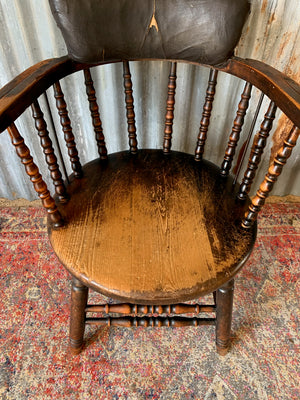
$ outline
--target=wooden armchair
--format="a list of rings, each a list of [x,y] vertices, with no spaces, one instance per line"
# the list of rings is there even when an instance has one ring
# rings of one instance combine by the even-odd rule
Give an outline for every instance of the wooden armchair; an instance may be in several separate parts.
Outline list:
[[[129,326],[156,326],[215,325],[217,352],[225,355],[229,346],[234,284],[234,276],[246,262],[254,246],[257,228],[257,216],[295,145],[300,127],[300,86],[275,69],[259,61],[239,59],[232,55],[249,10],[248,1],[156,0],[120,0],[113,7],[109,1],[95,2],[91,0],[50,0],[51,8],[68,46],[69,56],[43,61],[31,67],[0,90],[0,132],[7,130],[26,171],[48,214],[48,231],[54,252],[73,277],[71,300],[70,347],[75,354],[82,349],[85,324]],[[140,107],[134,97],[129,63],[147,59],[159,59],[171,64],[166,101],[165,123],[162,127],[162,149],[139,149],[137,136],[145,128],[136,126],[134,107]],[[177,62],[186,62],[208,67],[208,81],[199,132],[196,136],[194,155],[171,150],[174,114]],[[125,98],[128,127],[129,150],[108,154],[106,144],[110,137],[108,132],[104,135],[91,72],[92,68],[115,62],[123,62]],[[224,158],[220,167],[205,159],[205,146],[212,110],[218,74],[232,74],[245,82],[231,132],[224,146]],[[59,81],[80,70],[83,74],[99,158],[81,166],[63,91]],[[38,98],[52,86],[73,173],[64,181]],[[262,183],[252,201],[248,197],[268,137],[271,131],[277,107],[281,109],[292,122],[292,129],[273,159]],[[54,186],[54,195],[50,192],[30,154],[30,143],[26,144],[14,122],[29,105]],[[253,85],[270,99],[259,130],[253,139],[251,129],[246,145],[233,174],[232,167]],[[122,302],[116,304],[88,305],[89,288]],[[214,305],[188,304],[184,302],[213,293]],[[248,163],[243,174],[240,170],[248,147],[252,144]],[[108,315],[100,318],[88,317],[97,311]]]

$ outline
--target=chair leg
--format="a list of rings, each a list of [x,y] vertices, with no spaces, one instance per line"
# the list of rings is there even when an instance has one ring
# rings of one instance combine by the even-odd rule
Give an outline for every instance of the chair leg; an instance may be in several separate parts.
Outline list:
[[[216,343],[217,351],[219,355],[226,355],[230,344],[231,325],[232,315],[233,302],[234,286],[234,280],[231,280],[223,286],[216,291]]]
[[[85,326],[85,309],[87,304],[88,294],[88,287],[84,286],[77,278],[73,278],[72,282],[71,297],[71,308],[70,325],[69,342],[70,346],[70,350],[72,354],[79,354],[82,348]]]

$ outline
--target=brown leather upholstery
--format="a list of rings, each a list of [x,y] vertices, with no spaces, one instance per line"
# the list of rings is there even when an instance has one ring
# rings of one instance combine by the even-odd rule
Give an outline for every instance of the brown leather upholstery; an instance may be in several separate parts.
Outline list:
[[[96,63],[102,61],[125,59],[149,58],[186,60],[207,64],[216,65],[224,61],[231,56],[241,34],[242,28],[250,8],[248,0],[49,0],[54,17],[63,34],[70,56],[77,61]]]

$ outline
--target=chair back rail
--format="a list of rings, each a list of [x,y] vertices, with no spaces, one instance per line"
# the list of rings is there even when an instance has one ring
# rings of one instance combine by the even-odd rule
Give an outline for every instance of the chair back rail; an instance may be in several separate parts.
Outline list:
[[[34,99],[39,97],[47,89],[57,81],[77,71],[92,67],[108,64],[108,62],[101,62],[97,64],[85,64],[73,61],[67,56],[59,58],[55,58],[43,61],[34,65],[23,72],[3,87],[0,91],[0,132],[2,132],[26,110],[32,103]],[[296,126],[300,127],[300,85],[281,72],[266,64],[260,61],[248,59],[241,59],[237,57],[233,57],[223,64],[215,67],[216,70],[228,73],[249,82],[260,90],[271,99]],[[117,59],[115,62],[122,61]],[[190,64],[201,65],[196,63]]]
[[[68,198],[44,118],[37,99],[42,92],[53,84],[54,95],[62,129],[73,173],[76,178],[82,178],[82,170],[67,108],[60,82],[61,78],[79,70],[83,70],[87,96],[99,155],[101,159],[107,159],[107,152],[97,100],[89,65],[78,63],[65,58],[38,64],[26,71],[0,91],[0,123],[1,129],[9,128],[9,132],[17,152],[32,182],[55,226],[62,226],[63,222],[48,189],[30,155],[29,150],[13,122],[31,103],[33,117],[58,200],[66,202]],[[195,152],[195,160],[202,161],[205,143],[212,111],[218,73],[226,72],[246,80],[229,138],[220,172],[224,178],[229,175],[249,103],[253,84],[263,91],[271,100],[260,126],[260,130],[254,137],[248,164],[238,191],[238,198],[242,200],[246,199],[254,179],[264,149],[273,124],[277,107],[282,109],[295,125],[275,158],[242,223],[243,228],[247,228],[252,225],[278,177],[296,142],[299,131],[297,125],[300,121],[300,90],[298,85],[273,68],[262,63],[250,60],[231,59],[222,67],[210,69],[208,82]],[[177,64],[174,60],[171,64],[167,88],[165,126],[163,140],[163,153],[168,154],[171,150],[175,105],[176,76]],[[137,153],[137,133],[135,121],[133,90],[129,62],[123,60],[123,71],[126,111],[130,153]],[[238,160],[238,173],[241,166],[241,160]],[[246,142],[250,142],[251,128]]]

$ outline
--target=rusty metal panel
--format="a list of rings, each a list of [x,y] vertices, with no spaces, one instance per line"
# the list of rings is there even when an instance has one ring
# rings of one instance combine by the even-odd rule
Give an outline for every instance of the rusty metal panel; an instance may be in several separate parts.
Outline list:
[[[2,86],[19,73],[31,65],[41,60],[66,54],[66,49],[62,38],[52,18],[47,0],[0,0],[0,85]],[[300,82],[299,59],[299,38],[300,2],[292,0],[253,0],[251,13],[236,51],[237,56],[259,59],[266,62]],[[131,65],[134,91],[138,140],[141,147],[161,147],[162,143],[166,95],[169,64],[161,62],[139,62]],[[173,149],[193,152],[199,128],[209,70],[205,68],[182,64],[178,65],[175,112]],[[108,150],[112,152],[127,149],[126,122],[121,64],[92,69]],[[243,84],[234,77],[219,74],[217,89],[205,153],[206,157],[220,164],[225,146],[224,138],[229,135],[242,89]],[[95,158],[97,154],[87,102],[81,100],[86,96],[82,71],[62,82],[76,140],[78,144],[80,158],[83,163]],[[36,195],[28,183],[28,179],[17,157],[5,131],[0,137],[0,197],[36,199]],[[50,112],[45,98],[41,97],[41,103],[55,147],[60,146],[68,173],[70,172],[67,154],[55,105],[52,87],[47,92]],[[300,195],[299,152],[297,148],[285,168],[279,185],[275,186],[273,194],[282,195],[289,194]],[[48,173],[38,141],[31,138],[36,135],[30,111],[17,120],[17,125],[30,146],[34,158],[39,165],[42,173],[51,188],[51,183],[47,177]],[[288,126],[285,116],[278,114],[278,126],[265,151],[263,161],[264,171],[256,178],[256,183],[262,180],[269,163],[271,153],[277,150],[280,137],[286,134]],[[252,94],[251,104],[247,114],[237,154],[245,141],[260,93],[256,88]],[[268,104],[268,99],[265,98],[255,128],[257,130]],[[57,144],[50,116],[52,116],[57,138]],[[229,87],[234,87],[229,96],[227,93]]]

